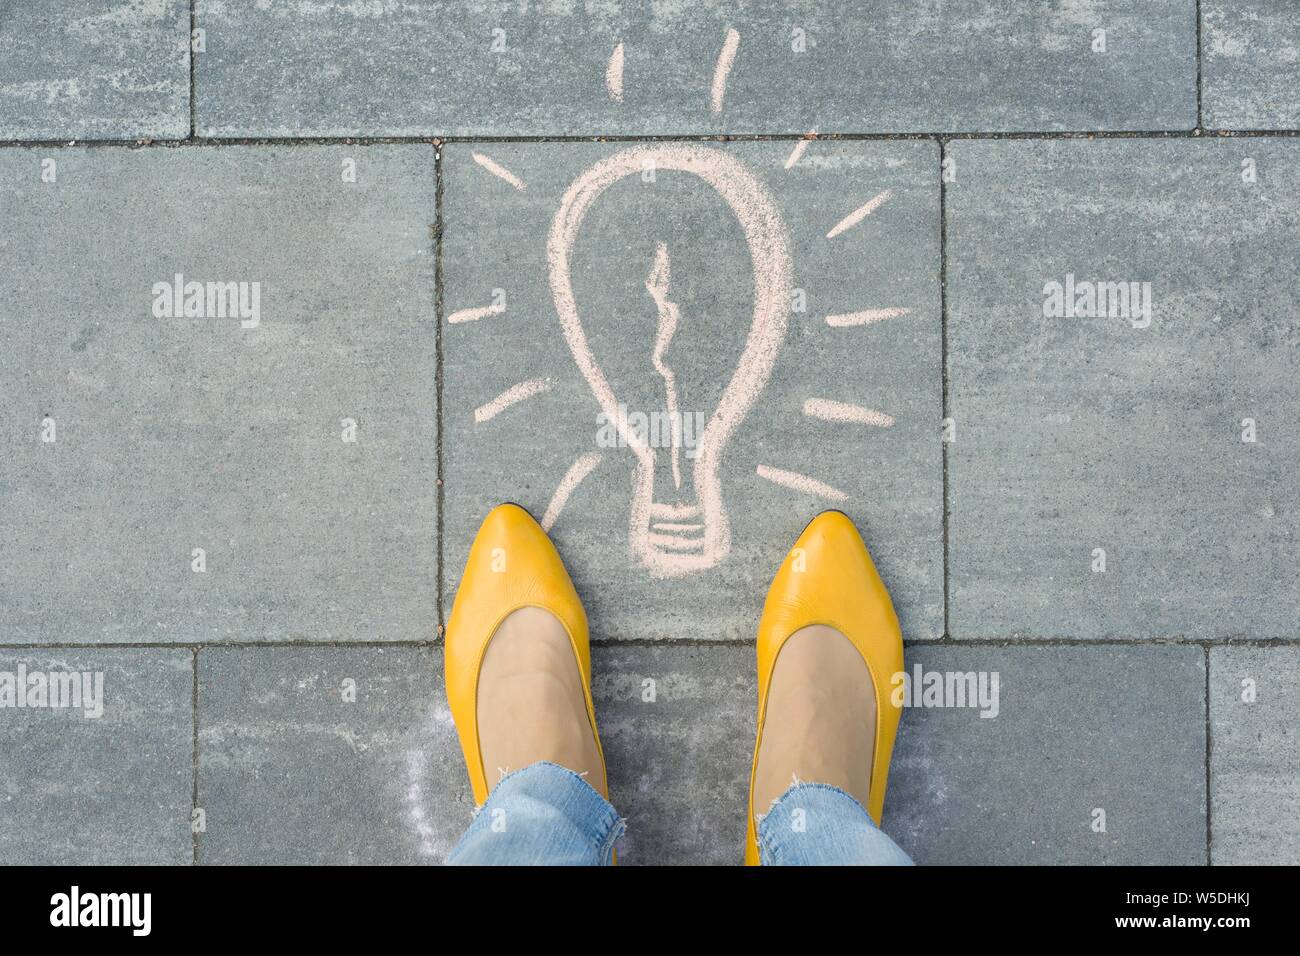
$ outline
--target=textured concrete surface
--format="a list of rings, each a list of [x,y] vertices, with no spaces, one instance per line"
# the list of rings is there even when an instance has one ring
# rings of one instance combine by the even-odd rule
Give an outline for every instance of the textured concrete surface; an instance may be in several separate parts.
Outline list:
[[[31,3],[24,0],[0,0],[0,139],[75,139],[179,138],[188,135],[190,127],[189,4],[182,0],[61,0],[56,4]]]
[[[1005,864],[1030,860],[1046,864],[1192,865],[1205,863],[1205,671],[1203,650],[1187,646],[1031,647],[1021,646],[947,647],[910,647],[905,661],[909,672],[979,673],[999,674],[996,717],[981,717],[982,708],[910,708],[905,711],[890,777],[883,827],[918,863]]]
[[[906,667],[946,673],[999,674],[996,716],[983,718],[979,707],[907,708],[893,760],[884,821],[885,830],[920,863],[999,864],[1019,862],[1101,864],[1195,864],[1205,862],[1204,659],[1199,647],[932,647],[909,647]],[[756,698],[753,648],[661,647],[600,648],[592,660],[599,723],[609,761],[612,800],[629,822],[619,859],[628,863],[733,864],[742,858]],[[1105,810],[1104,833],[1092,829],[1097,808]],[[1132,674],[1143,674],[1141,693],[1133,693]]]
[[[52,651],[0,650],[0,684],[12,689],[23,675],[28,690],[22,707],[3,690],[0,696],[0,864],[96,865],[186,864],[192,859],[192,653],[187,649],[71,649]],[[38,687],[51,685],[49,674],[72,675],[78,687],[90,690],[102,707],[91,708],[91,696],[81,697],[79,708],[70,697],[39,693]],[[58,699],[68,706],[48,706]]]
[[[1204,122],[1207,128],[1280,130],[1300,127],[1300,98],[1295,93],[1300,84],[1300,6],[1291,0],[1202,0],[1202,73]]]
[[[199,806],[206,811],[207,828],[198,841],[200,864],[406,864],[441,861],[470,820],[469,788],[442,687],[440,652],[417,648],[206,648],[199,654]]]
[[[199,804],[207,813],[207,829],[200,839],[200,863],[441,863],[469,822],[472,804],[460,750],[443,693],[440,650],[387,648],[207,648],[199,654]],[[615,798],[630,827],[619,848],[624,863],[736,863],[743,853],[745,799],[753,737],[754,673],[752,650],[745,648],[596,648],[593,690]],[[344,701],[347,680],[355,681],[355,702]]]
[[[951,148],[957,177],[947,191],[950,414],[956,419],[956,441],[950,446],[950,624],[955,637],[1293,637],[1300,612],[1300,578],[1294,573],[1300,515],[1294,504],[1300,494],[1300,338],[1293,252],[1300,238],[1299,143],[1291,139],[955,142]],[[1044,317],[1047,283],[1066,283],[1070,274],[1077,282],[1150,283],[1151,317]]]
[[[1300,712],[1300,647],[1286,646],[1254,648],[1231,645],[1210,650],[1211,811],[1213,819],[1212,862],[1217,865],[1300,865],[1300,839],[1296,822],[1300,817],[1300,737],[1295,716]]]
[[[720,454],[722,499],[731,521],[731,552],[716,565],[678,578],[658,578],[630,552],[630,516],[635,455],[627,448],[601,447],[598,403],[565,342],[548,285],[547,232],[570,180],[618,147],[574,144],[446,148],[444,179],[444,303],[450,321],[462,310],[489,305],[495,288],[504,292],[504,311],[478,321],[444,323],[445,535],[448,609],[475,529],[492,504],[515,500],[542,518],[566,470],[583,455],[601,455],[601,462],[573,492],[552,533],[587,603],[594,633],[603,638],[750,638],[771,576],[807,521],[824,508],[841,507],[858,521],[891,588],[908,638],[932,638],[942,633],[942,573],[937,158],[933,143],[813,144],[794,168],[785,170],[790,144],[737,144],[726,149],[766,183],[791,235],[794,283],[806,296],[806,311],[793,313],[767,387]],[[677,331],[665,354],[683,413],[712,417],[737,369],[754,312],[753,268],[737,219],[711,188],[689,174],[660,170],[651,184],[635,176],[611,187],[591,208],[573,255],[575,297],[591,347],[617,399],[634,412],[664,412],[665,382],[652,363],[658,312],[645,284],[662,241],[671,259],[672,298],[684,303]],[[831,399],[882,411],[895,419],[892,428],[825,422],[803,414],[807,398]],[[702,486],[689,459],[681,459],[682,492],[674,490],[667,448],[657,456],[656,501],[689,500]],[[843,501],[782,488],[758,476],[759,466],[806,473],[847,496]],[[521,380],[553,381],[551,390],[480,422],[475,411]],[[911,313],[858,327],[829,327],[826,316],[895,306]],[[887,189],[892,195],[861,223],[827,240],[837,221]],[[527,182],[522,192],[486,172],[471,156],[485,155]]]
[[[620,864],[735,865],[743,860],[748,786],[753,747],[756,703],[755,666],[753,647],[650,647],[598,648],[593,655],[593,689],[602,744],[606,755],[612,801],[628,823],[619,845]]]
[[[511,498],[546,516],[591,613],[597,707],[629,864],[739,862],[754,728],[753,630],[771,574],[809,516],[839,506],[858,522],[899,605],[912,668],[1000,678],[996,719],[967,707],[908,709],[897,746],[884,825],[923,863],[1300,863],[1297,778],[1300,333],[1296,287],[1299,16],[1284,0],[987,0],[602,3],[402,0],[76,0],[46,5],[0,0],[0,704],[0,863],[439,863],[469,822],[470,792],[442,688],[439,610],[448,611],[474,529],[489,505]],[[567,188],[595,162],[664,141],[730,157],[768,192],[792,251],[790,319],[768,383],[722,453],[719,487],[733,533],[727,556],[680,579],[655,579],[629,545],[635,455],[599,432],[598,403],[562,334],[544,243]],[[711,414],[740,358],[756,280],[740,213],[689,174],[644,166],[594,202],[574,245],[574,300],[596,360],[629,412],[664,410],[669,369],[684,412]],[[104,673],[105,715],[6,704],[6,677],[20,668]],[[1151,313],[1044,315],[1051,283],[1150,283]],[[199,307],[188,319],[155,315],[176,277],[258,297],[256,321]],[[679,491],[661,440],[653,497],[687,505],[696,487],[690,458]],[[825,484],[800,492],[759,477],[759,465]],[[189,832],[195,782],[205,830]],[[203,41],[190,62],[191,8]]]
[[[908,709],[897,744],[884,828],[921,863],[1203,863],[1205,858],[1204,654],[1198,647],[1123,648],[922,647],[909,650],[908,669],[999,674],[996,716],[982,719],[979,707]],[[200,841],[200,862],[364,863],[441,861],[468,823],[470,803],[460,753],[443,695],[437,651],[394,649],[209,648],[199,654],[199,792],[209,828]],[[629,825],[618,852],[625,864],[736,864],[742,856],[756,696],[752,647],[600,646],[593,655],[593,688],[614,803]],[[356,682],[356,703],[341,699],[348,678]],[[1105,810],[1104,833],[1093,830],[1096,809]],[[1131,691],[1133,673],[1144,674],[1140,695]]]
[[[6,640],[39,642],[330,639],[429,639],[436,629],[435,332],[432,321],[434,150],[419,145],[375,147],[6,150],[0,154],[0,197],[8,224],[0,237],[0,279],[5,287],[6,347],[0,355],[0,398],[13,413],[4,419],[0,479],[6,498],[6,533],[0,541],[0,580]],[[157,318],[154,284],[173,283],[178,272],[189,282],[239,282],[260,284],[258,325],[238,318]],[[356,163],[356,183],[341,180],[345,158]],[[344,442],[344,418],[357,422],[356,442]],[[54,161],[55,183],[41,181],[46,160]],[[205,550],[205,572],[195,572],[195,548]]]
[[[1196,21],[1192,0],[1098,0],[1037,6],[1006,0],[914,3],[894,0],[859,10],[833,0],[666,2],[649,8],[612,4],[470,2],[450,5],[423,0],[399,3],[241,3],[228,0],[197,0],[195,21],[206,33],[207,51],[196,56],[197,128],[202,135],[439,135],[800,133],[813,128],[843,132],[906,132],[934,130],[1190,129],[1196,125]],[[739,39],[719,111],[712,110],[713,77],[729,31],[735,29]],[[612,98],[605,85],[611,54],[623,44],[622,101]]]

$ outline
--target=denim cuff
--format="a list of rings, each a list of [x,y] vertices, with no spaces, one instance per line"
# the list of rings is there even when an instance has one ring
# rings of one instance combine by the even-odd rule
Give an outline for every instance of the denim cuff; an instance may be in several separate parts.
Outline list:
[[[763,865],[911,865],[911,859],[878,828],[863,805],[850,794],[833,786],[819,783],[796,783],[774,802],[767,813],[757,818],[757,836]]]
[[[542,863],[563,862],[608,865],[612,860],[614,845],[626,826],[614,807],[580,775],[556,764],[542,761],[506,775],[492,789],[486,802],[476,811],[472,824],[448,862]]]

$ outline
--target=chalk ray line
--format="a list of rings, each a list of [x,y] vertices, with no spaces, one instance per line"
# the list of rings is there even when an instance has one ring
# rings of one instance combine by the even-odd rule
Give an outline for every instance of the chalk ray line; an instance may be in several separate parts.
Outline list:
[[[490,420],[511,406],[545,392],[552,388],[554,383],[549,379],[534,379],[521,382],[509,388],[493,399],[474,410],[474,422],[480,424]]]
[[[825,320],[827,325],[833,327],[856,327],[910,314],[911,308],[891,307],[863,310],[849,313],[826,315]]]
[[[712,113],[721,113],[725,96],[728,77],[734,63],[740,40],[739,33],[733,28],[729,28],[727,35],[717,61],[711,86],[711,97],[710,106]]]
[[[859,223],[873,212],[881,205],[890,199],[892,194],[891,190],[885,189],[839,221],[826,235],[827,240],[833,238]]]
[[[609,60],[605,75],[605,84],[608,94],[612,100],[619,103],[623,103],[624,53],[624,42],[619,42],[614,49]]]
[[[582,455],[572,463],[559,483],[546,509],[541,522],[541,528],[549,532],[558,518],[573,492],[602,461],[602,454],[595,452],[590,452]]]
[[[804,415],[830,422],[862,424],[884,428],[892,427],[896,421],[893,417],[881,411],[849,403],[820,398],[810,398],[805,401],[803,408]]]
[[[486,155],[478,152],[473,152],[472,157],[475,162],[491,174],[503,180],[519,191],[524,191],[527,187],[526,183],[515,174]]]
[[[788,170],[794,167],[802,157],[810,142],[816,135],[816,129],[809,131],[804,138],[799,140],[792,149],[784,165],[784,169]]]
[[[503,302],[482,307],[475,307],[458,310],[448,315],[447,321],[450,325],[475,321],[491,316],[501,314],[506,310]]]
[[[848,495],[829,485],[805,475],[798,473],[759,464],[756,469],[759,476],[777,485],[837,502],[848,501]]]

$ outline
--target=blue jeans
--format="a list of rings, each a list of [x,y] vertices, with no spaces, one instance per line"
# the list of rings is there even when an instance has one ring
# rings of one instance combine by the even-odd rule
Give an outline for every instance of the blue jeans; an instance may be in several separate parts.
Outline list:
[[[626,827],[613,806],[578,775],[554,764],[541,762],[508,775],[498,783],[447,860],[449,865],[610,865],[615,843]],[[863,806],[847,793],[825,784],[796,784],[784,793],[758,822],[760,855],[763,865],[911,865],[910,857],[874,824]]]

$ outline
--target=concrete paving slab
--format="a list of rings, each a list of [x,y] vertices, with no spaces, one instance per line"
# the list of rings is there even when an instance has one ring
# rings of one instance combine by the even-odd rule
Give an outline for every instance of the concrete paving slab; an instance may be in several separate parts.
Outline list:
[[[1203,650],[1189,646],[1058,647],[921,645],[907,648],[907,671],[948,675],[972,675],[986,696],[973,695],[970,706],[908,706],[894,757],[883,828],[922,864],[1199,864],[1205,862],[1205,675]],[[752,647],[695,646],[596,647],[593,658],[594,690],[614,802],[629,822],[619,856],[626,863],[738,864],[743,854],[745,807],[753,742],[756,689]]]
[[[593,650],[593,690],[602,745],[606,755],[612,799],[628,825],[619,845],[620,864],[735,865],[743,861],[748,787],[754,735],[756,701],[754,652],[752,646],[598,647]]]
[[[55,6],[6,0],[0,3],[0,138],[13,140],[181,138],[190,134],[190,8],[186,0],[63,0]]]
[[[1293,129],[1300,125],[1300,100],[1295,93],[1300,84],[1300,7],[1289,0],[1202,0],[1202,96],[1204,125],[1209,129],[1272,130]]]
[[[909,707],[905,712],[892,768],[882,827],[920,864],[1060,864],[1197,865],[1206,863],[1205,788],[1205,671],[1203,650],[1195,646],[977,646],[909,647],[906,664],[911,674],[920,665],[923,688],[929,673],[973,675],[989,691],[983,700],[992,701],[992,674],[998,673],[996,717],[981,717],[992,707]],[[943,703],[960,702],[956,695],[944,695]]]
[[[200,801],[209,822],[200,844],[201,863],[441,863],[469,823],[472,804],[460,749],[444,696],[440,649],[208,648],[200,651]],[[753,662],[750,648],[596,648],[593,690],[615,798],[631,829],[620,845],[621,862],[737,863],[743,853],[744,800],[753,730]],[[346,680],[355,681],[355,703],[342,700]]]
[[[984,0],[918,4],[894,0],[863,10],[831,0],[679,3],[644,5],[548,3],[522,5],[490,0],[450,5],[423,0],[400,3],[244,3],[197,0],[196,21],[206,34],[206,49],[196,60],[197,123],[200,134],[216,136],[359,135],[620,135],[730,133],[799,134],[813,128],[846,132],[1192,129],[1196,123],[1196,17],[1191,0],[1107,0],[1046,6]]]
[[[930,142],[813,142],[793,158],[788,142],[714,145],[496,144],[446,147],[444,158],[444,371],[443,424],[446,591],[449,609],[472,538],[487,511],[502,500],[520,503],[551,528],[600,639],[752,639],[770,577],[809,519],[826,508],[841,508],[856,520],[892,593],[909,640],[942,634],[942,500],[937,148]],[[553,222],[578,223],[572,240],[556,232],[557,259],[547,251]],[[681,424],[675,473],[670,407]]]
[[[0,812],[0,865],[142,865],[187,864],[192,860],[193,661],[190,649],[120,649],[0,650]]]
[[[1236,645],[1210,649],[1211,785],[1211,862],[1217,865],[1300,865],[1300,738],[1295,719],[1300,710],[1300,648],[1295,646],[1247,647]]]
[[[1300,617],[1300,579],[1293,573],[1300,531],[1300,420],[1300,333],[1295,321],[1300,301],[1292,276],[1300,225],[1297,173],[1300,144],[1292,140],[1256,139],[956,142],[950,147],[957,179],[948,185],[949,401],[957,432],[949,453],[951,629],[955,637],[1289,637]]]
[[[6,532],[0,540],[0,617],[12,642],[429,639],[436,629],[435,346],[433,274],[434,152],[415,146],[12,149],[0,153],[0,197],[7,223],[0,235],[0,281],[5,293],[6,345],[0,352],[0,396],[6,408],[0,474],[6,505]]]
[[[441,862],[469,823],[471,807],[468,782],[443,691],[441,652],[431,648],[275,648],[204,648],[199,655],[199,805],[205,810],[207,826],[199,841],[200,864],[407,864]]]
[[[1204,661],[1199,647],[921,647],[908,648],[908,669],[982,675],[999,674],[996,694],[968,707],[911,707],[904,715],[886,809],[885,829],[922,863],[1197,863],[1205,861]],[[470,798],[458,746],[445,704],[437,649],[211,648],[200,652],[200,802],[209,823],[200,845],[200,862],[440,862],[467,826]],[[755,679],[752,646],[606,645],[593,648],[593,688],[614,803],[629,823],[619,855],[625,864],[729,864],[741,862],[754,723]],[[340,699],[347,678],[356,681],[356,703]]]

